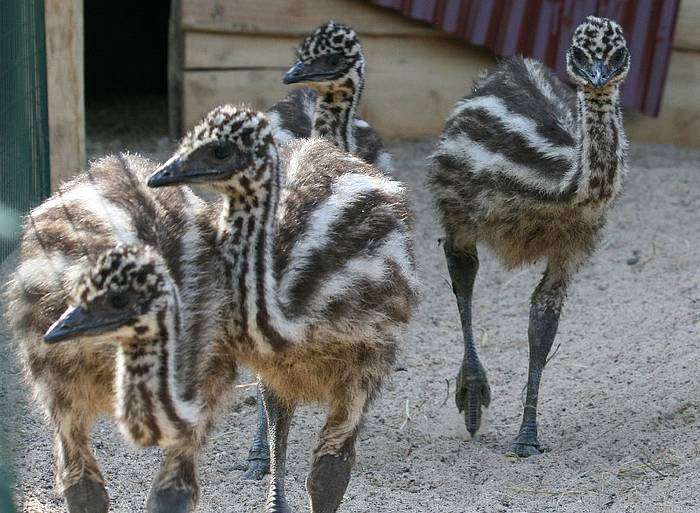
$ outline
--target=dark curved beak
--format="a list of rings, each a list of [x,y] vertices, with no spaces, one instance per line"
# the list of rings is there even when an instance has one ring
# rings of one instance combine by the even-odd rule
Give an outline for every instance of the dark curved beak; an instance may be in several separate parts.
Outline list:
[[[298,61],[287,71],[283,78],[283,83],[287,85],[304,82],[317,82],[333,80],[337,78],[339,74],[339,67],[329,67],[323,58],[318,58],[310,62]]]
[[[204,182],[227,178],[233,173],[231,172],[219,169],[193,169],[192,166],[185,165],[182,159],[178,157],[174,157],[153,172],[148,179],[147,185],[152,188],[179,185],[200,182]]]
[[[81,307],[69,307],[55,323],[48,329],[43,338],[45,342],[51,344],[73,339],[79,337],[96,336],[116,329],[127,323],[130,319],[130,315],[124,312],[110,312],[88,311]]]
[[[287,85],[297,83],[304,80],[305,72],[305,65],[303,61],[298,61],[287,71],[283,77],[283,83]]]

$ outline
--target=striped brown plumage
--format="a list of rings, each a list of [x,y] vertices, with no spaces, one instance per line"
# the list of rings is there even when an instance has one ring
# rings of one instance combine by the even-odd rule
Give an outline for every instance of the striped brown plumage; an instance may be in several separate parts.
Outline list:
[[[366,62],[358,36],[349,26],[331,21],[320,25],[305,39],[297,50],[298,61],[284,77],[284,83],[302,83],[310,86],[294,90],[285,98],[271,107],[267,112],[277,144],[281,146],[295,139],[314,137],[322,137],[384,171],[390,171],[392,167],[391,155],[383,149],[383,144],[379,135],[366,121],[355,117],[365,84]],[[243,479],[261,479],[269,470],[269,449],[267,445],[267,423],[262,412],[262,397],[258,392],[258,426],[248,456],[249,466]]]
[[[538,61],[516,57],[504,60],[494,70],[477,79],[472,92],[461,100],[448,118],[441,138],[434,151],[427,183],[435,199],[438,216],[446,232],[445,251],[461,318],[465,345],[465,357],[458,376],[456,404],[464,414],[468,431],[474,436],[480,427],[482,410],[491,403],[487,376],[478,358],[471,330],[471,294],[478,266],[477,243],[485,243],[507,267],[512,268],[546,259],[547,265],[543,279],[533,295],[530,319],[530,369],[526,407],[520,432],[512,451],[521,456],[539,453],[535,415],[540,375],[556,331],[560,311],[571,276],[595,249],[609,208],[619,191],[626,168],[626,143],[619,103],[619,86],[628,71],[629,55],[621,28],[613,21],[590,16],[577,30],[567,55],[567,68],[578,89],[575,94]]]
[[[275,451],[280,451],[278,437],[296,404],[314,401],[326,405],[330,412],[314,455],[314,469],[350,458],[363,413],[391,370],[402,331],[414,311],[418,295],[412,241],[412,230],[403,187],[360,159],[343,152],[323,139],[296,140],[278,151],[268,119],[262,114],[224,105],[209,113],[201,124],[184,138],[176,154],[148,181],[153,187],[194,182],[223,194],[223,204],[218,229],[220,247],[233,288],[228,303],[231,330],[240,330],[237,358],[261,375],[267,395],[266,401],[278,405],[270,415],[273,479],[267,511],[274,511],[283,504],[283,471],[275,463]],[[319,495],[311,492],[312,511],[324,511],[318,504],[340,490],[339,502],[345,489],[321,484],[335,474],[317,475],[313,469],[310,479],[318,485]],[[349,478],[349,466],[342,474]],[[276,456],[279,465],[283,451]]]
[[[155,191],[146,187],[144,181],[157,164],[136,155],[122,154],[96,160],[87,171],[64,185],[48,200],[27,215],[19,252],[19,264],[8,285],[6,319],[15,339],[28,380],[56,435],[56,486],[70,501],[82,486],[102,486],[103,479],[89,447],[89,430],[97,415],[115,415],[115,348],[112,344],[93,342],[47,345],[42,340],[43,334],[68,306],[71,291],[79,278],[95,264],[98,255],[120,244],[141,244],[150,246],[164,258],[170,275],[179,288],[183,304],[184,343],[178,358],[177,377],[184,401],[200,401],[203,410],[200,423],[193,429],[183,429],[181,435],[167,440],[155,435],[157,425],[151,431],[132,438],[135,443],[167,445],[164,467],[176,472],[179,466],[192,467],[229,382],[233,379],[235,361],[227,352],[217,313],[223,289],[219,284],[213,224],[216,207],[205,204],[186,188]],[[168,482],[168,476],[159,475],[158,481]],[[108,500],[102,487],[101,502]],[[193,492],[196,497],[196,482],[192,482]]]

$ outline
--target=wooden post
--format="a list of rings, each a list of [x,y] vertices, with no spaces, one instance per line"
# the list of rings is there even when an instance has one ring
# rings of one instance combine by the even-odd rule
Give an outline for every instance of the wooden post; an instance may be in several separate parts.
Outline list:
[[[181,23],[181,0],[171,0],[171,4],[169,24],[168,59],[168,101],[169,123],[169,135],[172,140],[176,140],[181,136],[183,128],[182,115],[183,89],[182,82],[184,55],[184,48],[183,35]]]
[[[85,164],[84,58],[83,7],[83,0],[45,0],[45,14],[47,70],[51,178],[52,190],[56,190],[60,183],[83,169]]]

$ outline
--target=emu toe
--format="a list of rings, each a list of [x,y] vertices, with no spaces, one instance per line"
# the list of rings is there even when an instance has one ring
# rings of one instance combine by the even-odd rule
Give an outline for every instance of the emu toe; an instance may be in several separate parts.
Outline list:
[[[86,477],[88,476],[83,476],[77,483],[65,490],[64,495],[69,513],[107,513],[109,508],[109,498],[104,485]]]
[[[466,428],[472,437],[475,437],[481,427],[483,408],[488,408],[491,400],[491,394],[485,370],[481,365],[474,366],[464,363],[461,368],[457,378],[457,386],[455,399],[458,410],[464,415]]]
[[[516,456],[519,457],[524,458],[541,454],[544,451],[538,440],[536,431],[531,428],[522,428],[519,434],[514,441],[506,455],[512,457]]]
[[[261,481],[264,476],[270,473],[270,462],[269,458],[256,458],[254,459],[249,459],[247,467],[244,468],[245,472],[241,477],[242,480]]]
[[[177,488],[167,488],[159,489],[153,488],[150,493],[147,502],[146,509],[148,513],[191,513],[195,508],[196,502],[194,494],[192,490]]]

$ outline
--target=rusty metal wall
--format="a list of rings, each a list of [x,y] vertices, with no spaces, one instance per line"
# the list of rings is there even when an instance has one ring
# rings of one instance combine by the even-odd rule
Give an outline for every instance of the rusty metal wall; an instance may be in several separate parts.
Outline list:
[[[659,110],[668,67],[679,0],[371,0],[374,4],[399,11],[407,17],[426,22],[471,44],[487,47],[499,56],[521,54],[542,60],[562,78],[566,78],[564,56],[575,28],[587,15],[594,14],[614,19],[623,25],[632,56],[631,69],[623,88],[623,104],[649,115],[656,116]]]

